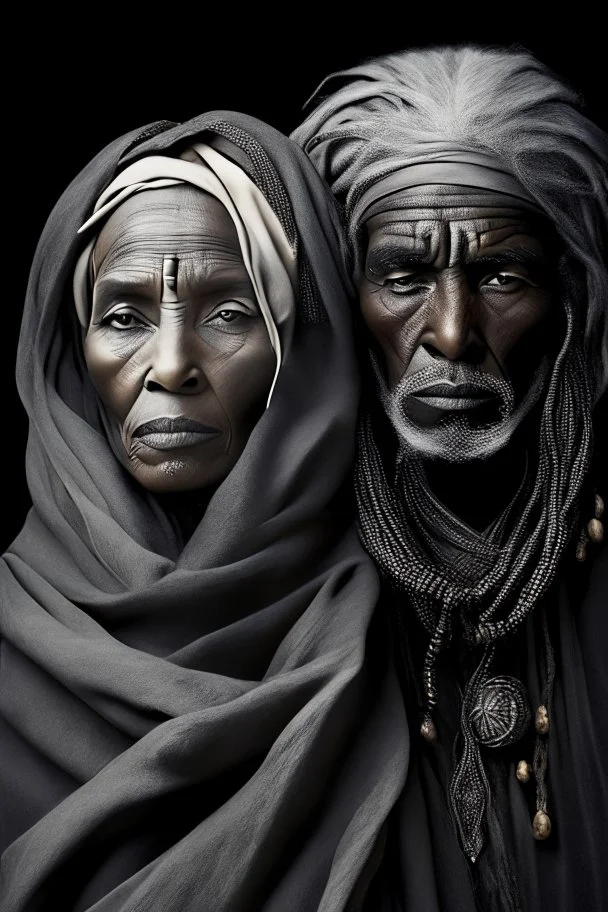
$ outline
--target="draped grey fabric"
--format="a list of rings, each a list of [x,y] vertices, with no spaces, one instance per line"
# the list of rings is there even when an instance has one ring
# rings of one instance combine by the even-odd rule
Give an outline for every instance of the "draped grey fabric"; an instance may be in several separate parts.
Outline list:
[[[123,137],[104,149],[70,185],[49,218],[36,252],[27,293],[17,367],[19,390],[30,419],[27,472],[33,505],[23,529],[0,563],[0,778],[1,908],[7,912],[42,910],[106,910],[324,912],[359,908],[381,852],[384,824],[405,780],[409,744],[404,712],[381,621],[374,613],[379,582],[352,526],[348,477],[353,454],[358,385],[339,229],[333,205],[305,155],[278,132],[245,116],[217,111],[179,126],[161,123]],[[214,493],[199,524],[185,545],[175,522],[122,468],[106,441],[97,398],[85,371],[71,289],[73,266],[86,240],[75,234],[118,169],[145,153],[175,154],[195,136],[211,142],[247,169],[298,244],[301,296],[296,327],[270,403],[232,472]]]

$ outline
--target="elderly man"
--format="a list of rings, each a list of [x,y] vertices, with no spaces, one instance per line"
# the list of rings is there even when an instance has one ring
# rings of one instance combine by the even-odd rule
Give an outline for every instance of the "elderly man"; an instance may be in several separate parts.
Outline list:
[[[295,135],[344,207],[363,322],[370,353],[366,400],[362,412],[356,480],[361,536],[384,577],[411,729],[423,737],[414,738],[408,778],[373,892],[377,909],[436,910],[600,910],[608,901],[601,851],[607,843],[606,627],[606,549],[601,544],[605,476],[600,475],[597,404],[608,380],[607,307],[607,136],[583,115],[576,95],[527,52],[465,47],[410,51],[381,58],[341,74],[334,94],[326,94]]]

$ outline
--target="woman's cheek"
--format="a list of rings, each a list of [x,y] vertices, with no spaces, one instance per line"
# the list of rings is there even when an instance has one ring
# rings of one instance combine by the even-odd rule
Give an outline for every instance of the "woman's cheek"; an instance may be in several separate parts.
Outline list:
[[[145,372],[145,339],[112,339],[110,344],[107,337],[100,333],[92,332],[86,337],[84,345],[85,360],[92,381],[102,401],[115,418],[122,420],[131,408],[143,386],[143,379]]]
[[[265,327],[260,327],[240,340],[239,349],[224,353],[207,366],[207,378],[219,401],[228,413],[237,414],[244,414],[266,396],[270,389],[276,366],[276,355],[270,343]]]
[[[209,357],[214,358],[220,357],[223,358],[230,357],[238,352],[246,343],[250,334],[246,331],[240,332],[231,332],[219,329],[210,325],[203,325],[197,329],[198,334],[201,339],[209,349]]]

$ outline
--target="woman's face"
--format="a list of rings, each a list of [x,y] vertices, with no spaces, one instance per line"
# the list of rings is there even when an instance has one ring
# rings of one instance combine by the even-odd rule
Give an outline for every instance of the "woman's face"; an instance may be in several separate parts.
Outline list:
[[[84,344],[85,357],[90,376],[121,439],[129,471],[146,489],[158,493],[184,492],[220,483],[232,469],[263,410],[277,363],[241,253],[236,230],[226,208],[214,197],[185,185],[136,193],[115,210],[101,231],[94,250],[95,278],[91,317]]]

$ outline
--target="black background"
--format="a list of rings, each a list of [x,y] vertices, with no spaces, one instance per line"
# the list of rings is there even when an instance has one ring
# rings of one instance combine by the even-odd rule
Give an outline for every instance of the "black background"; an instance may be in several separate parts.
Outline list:
[[[239,9],[226,4],[206,14],[203,6],[142,7],[142,22],[125,24],[120,10],[90,6],[87,25],[71,20],[27,21],[26,11],[18,28],[5,34],[5,48],[13,52],[4,89],[3,115],[8,156],[4,178],[5,228],[3,280],[8,289],[2,309],[3,459],[4,497],[0,546],[4,550],[21,528],[29,503],[23,464],[27,424],[14,384],[14,363],[23,299],[32,256],[45,220],[67,184],[101,148],[121,134],[158,119],[184,121],[207,110],[226,109],[245,111],[288,133],[300,122],[302,105],[326,74],[354,65],[371,56],[422,45],[473,42],[483,44],[522,45],[575,86],[585,98],[589,115],[608,131],[606,53],[600,25],[580,5],[554,6],[555,12],[539,14],[530,3],[523,14],[504,4],[462,17],[454,11],[448,20],[442,7],[427,3],[423,14],[411,15],[407,3],[396,9],[370,3],[364,18],[363,7],[342,7],[341,21],[332,25],[306,7],[286,6],[273,14],[262,8],[247,20]]]

